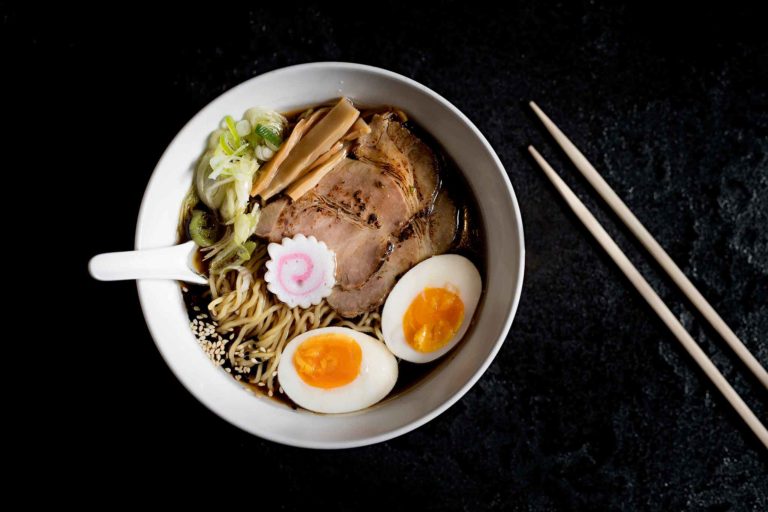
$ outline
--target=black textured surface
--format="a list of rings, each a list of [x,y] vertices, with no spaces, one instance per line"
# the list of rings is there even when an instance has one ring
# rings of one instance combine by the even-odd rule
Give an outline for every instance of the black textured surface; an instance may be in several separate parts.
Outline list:
[[[546,6],[532,2],[501,11],[478,9],[461,2],[435,11],[405,6],[375,22],[355,8],[296,8],[280,17],[272,8],[234,14],[225,3],[203,18],[184,11],[103,14],[99,21],[89,21],[95,12],[7,12],[3,19],[4,44],[23,84],[57,96],[44,115],[60,124],[65,164],[54,172],[55,187],[78,194],[66,213],[86,228],[72,253],[79,314],[93,326],[76,343],[97,347],[117,378],[94,386],[99,364],[87,349],[69,380],[68,416],[76,425],[66,444],[90,470],[88,482],[112,493],[131,481],[113,476],[135,462],[162,473],[168,491],[232,496],[251,507],[255,484],[279,491],[284,508],[335,500],[344,509],[414,506],[424,510],[464,509],[569,510],[573,509],[764,510],[768,507],[768,464],[765,450],[579,224],[523,150],[531,142],[539,147],[621,244],[760,418],[766,419],[767,394],[634,243],[545,134],[524,104],[535,98],[592,161],[765,366],[768,355],[768,42],[757,12],[702,8],[680,15],[651,8],[565,3]],[[455,407],[419,430],[378,446],[339,452],[318,452],[288,448],[250,437],[211,414],[182,388],[161,360],[144,325],[132,283],[99,284],[87,278],[85,264],[93,253],[131,248],[139,202],[148,177],[163,149],[188,118],[219,94],[253,75],[295,63],[324,60],[363,62],[394,70],[435,89],[468,115],[493,144],[506,167],[522,208],[528,253],[522,303],[506,343],[486,375]],[[167,479],[189,474],[186,486],[174,490]],[[88,158],[81,159],[83,137],[88,136]],[[107,122],[106,134],[94,127]]]

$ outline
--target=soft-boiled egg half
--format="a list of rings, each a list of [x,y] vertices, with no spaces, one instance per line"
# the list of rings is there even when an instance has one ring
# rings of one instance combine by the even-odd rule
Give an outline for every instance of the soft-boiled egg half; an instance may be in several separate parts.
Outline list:
[[[280,385],[291,400],[303,408],[319,413],[340,413],[356,411],[371,406],[385,397],[395,385],[398,375],[398,367],[396,359],[383,343],[365,334],[348,328],[328,327],[309,331],[291,340],[284,349],[278,368],[278,378]]]
[[[478,269],[467,259],[458,255],[449,254],[431,257],[415,266],[400,279],[387,298],[382,315],[382,331],[387,346],[393,354],[404,360],[415,363],[425,363],[441,357],[460,341],[468,329],[481,295],[482,283]]]

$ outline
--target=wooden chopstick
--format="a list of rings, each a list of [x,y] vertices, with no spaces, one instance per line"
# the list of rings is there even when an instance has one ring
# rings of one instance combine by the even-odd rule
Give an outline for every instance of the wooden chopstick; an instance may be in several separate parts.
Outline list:
[[[768,389],[768,373],[754,356],[681,270],[678,266],[595,169],[586,158],[538,106],[532,100],[529,105],[574,164],[630,230],[640,241],[681,290],[764,386]]]
[[[574,212],[643,297],[672,332],[709,378],[764,445],[768,449],[768,431],[748,406],[719,371],[666,305],[591,213],[533,146],[528,146],[529,151]]]

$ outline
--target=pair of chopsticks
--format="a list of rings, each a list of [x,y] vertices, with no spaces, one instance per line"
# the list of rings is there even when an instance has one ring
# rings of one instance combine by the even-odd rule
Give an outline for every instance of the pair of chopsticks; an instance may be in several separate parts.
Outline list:
[[[576,215],[648,303],[762,443],[768,449],[768,431],[686,330],[679,321],[601,225],[549,164],[533,146],[529,146],[528,150]],[[578,169],[694,305],[766,388],[768,388],[768,373],[653,237],[583,155],[534,102],[530,102],[530,106],[549,132]]]

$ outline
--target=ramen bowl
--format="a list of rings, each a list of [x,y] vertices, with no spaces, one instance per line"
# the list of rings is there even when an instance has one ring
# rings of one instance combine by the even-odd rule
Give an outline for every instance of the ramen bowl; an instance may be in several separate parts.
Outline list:
[[[410,79],[382,69],[356,64],[327,62],[292,66],[257,76],[224,93],[196,114],[172,141],[158,163],[148,183],[139,214],[135,243],[137,250],[175,245],[180,208],[192,181],[193,170],[211,132],[226,114],[239,115],[252,105],[262,105],[280,111],[289,111],[345,95],[361,105],[394,105],[404,110],[437,140],[462,171],[478,202],[486,233],[485,274],[481,302],[472,327],[461,344],[439,366],[412,388],[363,411],[338,415],[323,415],[291,408],[271,398],[248,390],[210,361],[193,336],[179,284],[173,281],[139,280],[138,293],[148,328],[164,360],[183,385],[204,405],[226,421],[261,438],[293,446],[324,449],[356,447],[378,443],[406,433],[430,421],[455,403],[480,379],[504,343],[518,305],[523,279],[524,257],[523,229],[519,207],[505,169],[487,140],[466,116],[438,94]]]

